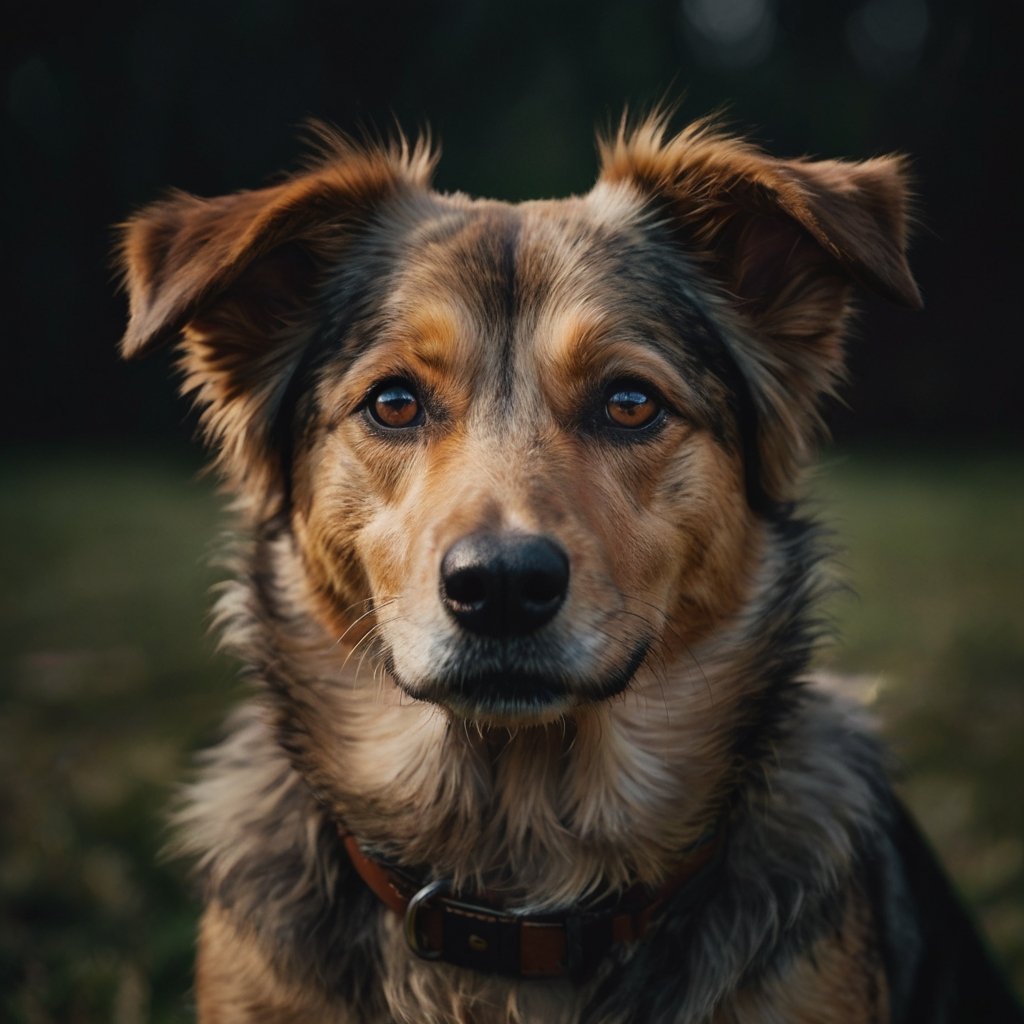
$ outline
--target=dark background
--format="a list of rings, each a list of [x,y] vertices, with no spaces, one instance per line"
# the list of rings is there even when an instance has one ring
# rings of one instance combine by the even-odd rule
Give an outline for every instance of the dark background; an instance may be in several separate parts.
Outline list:
[[[206,195],[265,184],[301,157],[300,124],[313,115],[347,129],[428,126],[444,146],[438,186],[511,199],[586,190],[594,177],[593,129],[659,99],[684,97],[679,121],[724,108],[731,123],[779,154],[865,157],[899,149],[913,157],[921,208],[912,259],[928,307],[919,315],[869,300],[852,358],[851,416],[839,410],[831,419],[840,438],[940,436],[955,443],[1021,432],[1024,415],[1018,392],[1022,360],[1016,296],[1021,276],[1019,170],[1009,156],[1021,114],[1018,36],[1011,31],[1008,0],[652,0],[523,1],[517,5],[460,0],[436,3],[181,0],[177,3],[110,3],[22,9],[4,80],[5,333],[8,359],[2,412],[6,436],[16,439],[180,436],[188,430],[165,382],[166,366],[119,367],[113,351],[125,316],[110,273],[111,226],[171,185]]]
[[[1024,470],[1019,307],[1022,203],[1011,148],[1021,124],[1020,34],[1010,22],[1011,0],[630,0],[384,3],[305,0],[194,0],[118,3],[13,5],[3,20],[2,253],[0,437],[0,1020],[31,1024],[180,1024],[192,1018],[190,980],[197,909],[182,866],[162,857],[171,792],[241,690],[204,628],[209,587],[225,574],[207,563],[222,517],[211,480],[195,481],[194,417],[174,394],[168,353],[134,365],[115,354],[126,311],[110,263],[114,224],[173,186],[207,195],[266,184],[301,160],[303,120],[317,116],[350,131],[430,128],[443,147],[438,187],[512,199],[587,191],[595,176],[594,130],[660,100],[681,101],[677,124],[715,111],[778,155],[862,158],[898,150],[912,157],[920,214],[911,257],[927,306],[918,314],[867,296],[851,341],[851,383],[829,417],[837,441],[815,486],[825,518],[838,527],[842,572],[862,596],[834,606],[844,643],[821,656],[870,699],[909,778],[901,788],[1017,987],[1024,989]]]

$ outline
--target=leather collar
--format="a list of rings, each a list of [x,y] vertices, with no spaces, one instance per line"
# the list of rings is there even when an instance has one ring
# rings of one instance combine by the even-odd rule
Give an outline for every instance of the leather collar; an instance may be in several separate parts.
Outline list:
[[[689,848],[672,874],[655,890],[634,886],[611,905],[582,909],[574,907],[556,914],[526,915],[505,911],[485,893],[470,900],[459,897],[444,879],[422,882],[401,869],[366,854],[351,834],[339,829],[351,863],[366,885],[386,906],[403,918],[405,937],[411,951],[422,959],[444,962],[485,972],[526,979],[587,976],[613,945],[635,942],[647,931],[665,903],[705,870],[722,850],[724,830],[720,828]]]

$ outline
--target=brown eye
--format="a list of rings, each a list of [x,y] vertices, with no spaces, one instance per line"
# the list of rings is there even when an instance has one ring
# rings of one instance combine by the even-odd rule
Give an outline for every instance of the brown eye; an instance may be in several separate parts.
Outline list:
[[[421,406],[416,394],[409,386],[398,383],[391,383],[380,388],[371,395],[367,406],[373,419],[381,425],[390,428],[402,428],[417,425],[421,417]]]
[[[611,390],[606,401],[605,409],[607,417],[615,426],[630,429],[642,428],[652,423],[661,411],[660,404],[644,389],[635,385],[620,386],[616,385]]]

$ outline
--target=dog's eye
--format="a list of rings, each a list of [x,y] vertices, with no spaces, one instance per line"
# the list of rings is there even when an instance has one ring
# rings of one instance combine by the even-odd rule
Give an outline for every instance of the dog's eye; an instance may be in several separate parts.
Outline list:
[[[378,387],[370,394],[367,406],[371,416],[378,424],[390,428],[403,428],[417,425],[422,418],[420,402],[415,392],[410,386],[399,383],[389,383]]]
[[[617,427],[631,429],[642,428],[652,423],[661,412],[661,405],[649,394],[647,389],[635,384],[615,384],[609,390],[605,405],[606,417]]]

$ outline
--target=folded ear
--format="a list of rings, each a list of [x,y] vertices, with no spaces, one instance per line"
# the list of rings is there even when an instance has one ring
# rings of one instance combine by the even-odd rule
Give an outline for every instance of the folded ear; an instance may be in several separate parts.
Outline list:
[[[184,391],[195,394],[207,438],[217,453],[218,463],[236,489],[265,500],[281,482],[277,477],[280,454],[273,450],[275,427],[287,381],[298,364],[316,326],[306,307],[327,266],[343,259],[346,245],[385,200],[404,190],[424,186],[434,161],[426,145],[358,148],[326,133],[323,161],[277,186],[207,200],[179,193],[140,211],[123,226],[118,257],[129,298],[130,317],[121,352],[127,359],[143,355],[166,343],[177,342],[183,351]]]
[[[706,300],[748,382],[758,414],[758,450],[763,488],[771,500],[788,500],[801,463],[820,426],[818,410],[821,398],[832,391],[843,370],[842,332],[849,309],[850,286],[856,281],[902,304],[918,308],[922,302],[905,258],[909,201],[904,159],[896,155],[861,162],[778,160],[701,122],[667,139],[663,117],[657,115],[601,144],[603,182],[631,185],[674,232],[716,286]]]

